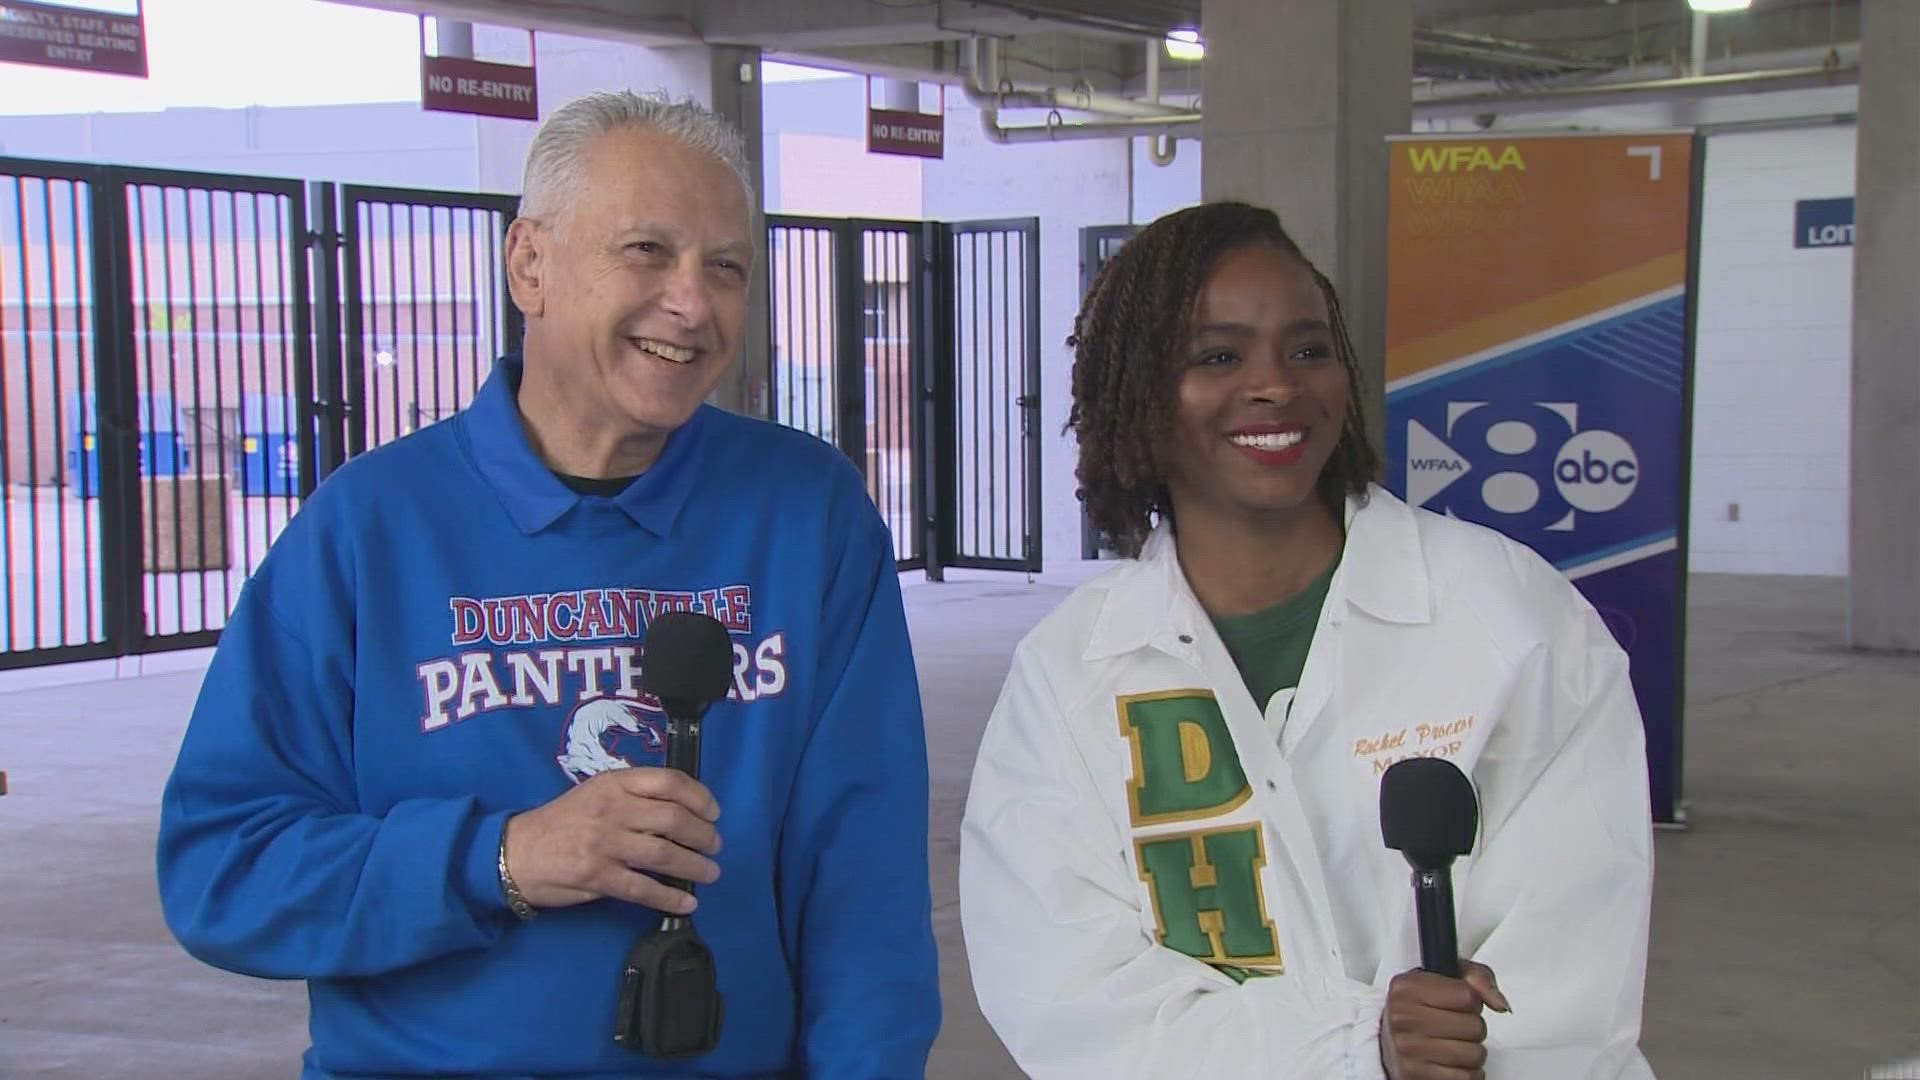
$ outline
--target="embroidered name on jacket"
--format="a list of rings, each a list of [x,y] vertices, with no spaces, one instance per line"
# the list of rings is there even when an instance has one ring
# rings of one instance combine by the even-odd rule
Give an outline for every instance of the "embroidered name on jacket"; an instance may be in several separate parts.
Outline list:
[[[642,649],[636,644],[657,614],[693,610],[714,616],[733,636],[733,683],[727,699],[744,703],[781,695],[787,686],[786,643],[783,631],[753,640],[752,587],[739,585],[707,590],[594,589],[489,598],[449,597],[453,654],[419,663],[416,670],[423,694],[422,732],[432,732],[496,709],[573,706],[569,743],[582,725],[598,729],[582,742],[580,759],[560,762],[574,776],[620,765],[612,754],[596,770],[588,743],[601,744],[600,735],[619,729],[653,742],[659,731],[659,704],[641,692]]]
[[[1277,932],[1268,912],[1260,875],[1267,862],[1262,824],[1253,820],[1194,828],[1195,824],[1227,816],[1250,800],[1252,790],[1234,748],[1224,715],[1210,690],[1188,689],[1119,697],[1117,703],[1121,733],[1130,742],[1132,771],[1127,790],[1135,863],[1151,900],[1161,944],[1212,965],[1238,980],[1257,974],[1279,974],[1284,968]]]

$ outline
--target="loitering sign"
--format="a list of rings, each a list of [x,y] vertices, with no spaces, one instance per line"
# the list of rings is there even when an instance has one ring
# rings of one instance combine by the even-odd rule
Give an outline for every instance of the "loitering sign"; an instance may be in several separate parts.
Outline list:
[[[143,12],[137,7],[131,15],[16,0],[0,0],[0,61],[145,78],[148,74]]]
[[[1392,142],[1388,256],[1387,441],[1389,486],[1415,505],[1493,527],[1530,546],[1575,582],[1626,652],[1645,727],[1654,819],[1678,821],[1688,445],[1686,407],[1691,352],[1687,284],[1694,194],[1692,134],[1485,138],[1407,138]]]

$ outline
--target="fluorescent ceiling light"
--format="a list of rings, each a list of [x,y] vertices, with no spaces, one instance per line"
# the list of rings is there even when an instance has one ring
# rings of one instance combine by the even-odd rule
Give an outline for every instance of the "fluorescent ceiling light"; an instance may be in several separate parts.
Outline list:
[[[1747,10],[1750,6],[1752,0],[1689,0],[1689,4],[1694,11],[1704,13],[1720,13]]]
[[[1164,43],[1166,54],[1173,59],[1187,61],[1197,61],[1203,59],[1205,50],[1197,30],[1175,30],[1168,34]]]

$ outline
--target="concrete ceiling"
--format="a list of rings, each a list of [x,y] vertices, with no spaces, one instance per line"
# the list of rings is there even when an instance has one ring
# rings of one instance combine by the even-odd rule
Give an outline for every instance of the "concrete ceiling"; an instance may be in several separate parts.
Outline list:
[[[485,23],[622,39],[657,46],[692,43],[753,45],[779,57],[880,74],[957,78],[961,42],[979,36],[1002,40],[1002,74],[1021,83],[1139,92],[1148,40],[1200,21],[1201,0],[335,0]],[[1690,46],[1693,18],[1684,0],[1414,0],[1416,76],[1437,81],[1470,80],[1522,85],[1629,68],[1676,73]],[[1815,50],[1858,40],[1858,0],[1755,0],[1750,12],[1712,17],[1710,41],[1714,58]],[[1163,60],[1162,84],[1169,92],[1199,91],[1199,74],[1189,65]]]

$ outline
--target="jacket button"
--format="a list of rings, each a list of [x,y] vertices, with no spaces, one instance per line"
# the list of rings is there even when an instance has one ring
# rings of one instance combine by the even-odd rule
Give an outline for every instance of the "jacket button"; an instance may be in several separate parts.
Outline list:
[[[1178,637],[1179,641],[1184,644],[1193,644],[1193,638],[1191,635],[1182,633]]]
[[[1277,784],[1271,780],[1266,781],[1266,785],[1270,791],[1277,791]]]

